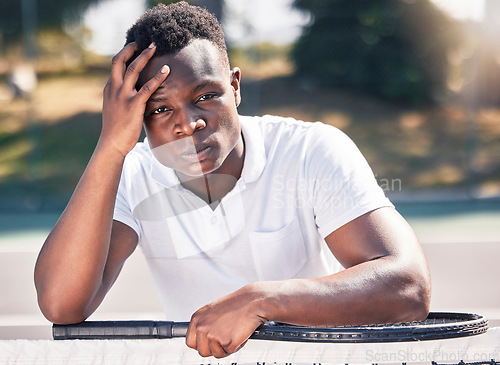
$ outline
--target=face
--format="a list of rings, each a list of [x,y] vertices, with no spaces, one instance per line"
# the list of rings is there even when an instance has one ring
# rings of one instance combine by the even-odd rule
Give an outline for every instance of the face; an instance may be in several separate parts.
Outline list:
[[[164,64],[170,67],[170,73],[166,79],[148,100],[145,111],[144,124],[149,143],[155,157],[163,164],[176,170],[178,174],[197,176],[214,172],[234,175],[241,171],[243,163],[243,143],[237,110],[240,99],[240,70],[236,68],[232,70],[223,61],[216,47],[207,40],[194,40],[190,44],[174,55],[154,57],[143,70],[139,79],[139,87],[155,75]]]

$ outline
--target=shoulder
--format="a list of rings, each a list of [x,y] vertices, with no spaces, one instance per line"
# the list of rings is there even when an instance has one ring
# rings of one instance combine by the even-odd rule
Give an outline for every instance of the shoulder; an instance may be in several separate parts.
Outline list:
[[[308,122],[288,117],[266,115],[261,117],[241,117],[242,127],[246,130],[250,129],[254,132],[250,135],[257,135],[262,139],[267,150],[274,147],[281,149],[286,148],[306,150],[310,153],[325,153],[326,150],[336,154],[340,151],[347,149],[357,149],[352,140],[343,132],[334,126],[319,122]]]
[[[143,142],[138,142],[135,146],[127,155],[125,159],[125,164],[130,165],[134,165],[147,163],[151,162],[152,154],[146,138]]]
[[[151,169],[152,158],[152,154],[146,138],[143,142],[138,142],[134,148],[129,152],[125,158],[122,174],[122,178],[133,177],[137,177],[138,173],[142,175],[147,175]]]
[[[251,117],[245,116],[240,117],[242,125],[259,129],[263,136],[275,137],[282,134],[290,134],[303,132],[311,128],[312,123],[306,122],[289,117],[285,117],[270,115],[266,115],[262,116]]]

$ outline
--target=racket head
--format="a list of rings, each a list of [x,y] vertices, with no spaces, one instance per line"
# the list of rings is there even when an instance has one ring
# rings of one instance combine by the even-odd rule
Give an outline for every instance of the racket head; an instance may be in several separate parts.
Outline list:
[[[327,327],[304,327],[279,323],[270,323],[259,327],[251,337],[253,339],[306,342],[347,343],[401,342],[446,339],[470,336],[485,333],[488,329],[488,321],[480,315],[467,313],[431,312],[424,321],[394,324]]]

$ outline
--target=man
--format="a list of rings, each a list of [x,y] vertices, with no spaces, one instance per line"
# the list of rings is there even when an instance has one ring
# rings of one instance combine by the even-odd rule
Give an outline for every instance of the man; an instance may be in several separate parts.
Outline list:
[[[307,123],[275,117],[243,117],[238,115],[241,71],[237,68],[230,69],[221,26],[215,18],[204,10],[182,2],[167,6],[160,5],[148,11],[128,32],[126,46],[113,58],[111,74],[104,91],[102,131],[94,153],[68,205],[43,246],[34,272],[40,309],[53,323],[73,323],[85,320],[99,305],[118,275],[126,260],[139,244],[150,265],[168,320],[187,320],[192,313],[186,343],[204,356],[223,357],[238,350],[257,327],[267,320],[304,325],[346,325],[423,320],[429,311],[430,281],[426,261],[412,230],[384,196],[367,164],[353,143],[337,129],[320,123]],[[148,139],[137,144],[143,125]]]

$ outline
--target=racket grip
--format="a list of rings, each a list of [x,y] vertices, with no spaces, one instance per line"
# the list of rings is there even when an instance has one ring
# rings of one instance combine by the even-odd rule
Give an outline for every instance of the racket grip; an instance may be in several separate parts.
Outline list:
[[[186,337],[187,331],[190,323],[188,322],[172,322],[172,331],[171,329],[172,336],[170,337]]]
[[[54,340],[91,339],[161,339],[176,337],[185,337],[190,322],[153,321],[117,321],[95,322],[90,321],[69,325],[60,325],[54,324],[52,330]]]

